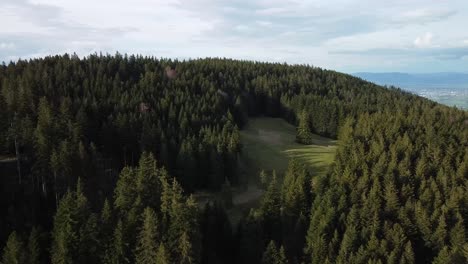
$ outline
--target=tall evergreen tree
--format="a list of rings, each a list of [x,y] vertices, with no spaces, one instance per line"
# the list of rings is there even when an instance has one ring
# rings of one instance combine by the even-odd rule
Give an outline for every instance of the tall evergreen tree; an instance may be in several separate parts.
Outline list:
[[[3,250],[2,261],[3,264],[20,264],[27,263],[25,257],[25,252],[23,244],[21,240],[18,236],[14,230],[9,236],[6,244]]]
[[[312,137],[312,133],[310,127],[310,123],[309,116],[308,112],[304,109],[305,110],[302,110],[298,117],[298,121],[299,123],[297,129],[296,141],[299,143],[304,144],[312,144],[313,142]]]
[[[160,243],[156,256],[156,264],[170,264],[170,256],[165,247],[163,243]]]
[[[143,219],[143,223],[142,227],[138,236],[137,247],[135,251],[136,255],[135,262],[139,264],[146,264],[157,263],[158,247],[158,238],[159,240],[158,228],[157,217],[153,209],[147,206],[144,210],[142,217]]]
[[[30,264],[37,264],[41,263],[41,251],[42,249],[40,244],[41,240],[40,237],[40,233],[37,228],[32,228],[32,229],[29,236],[27,246],[27,255],[26,262]]]
[[[263,254],[261,262],[263,264],[278,264],[279,262],[279,255],[274,241],[270,241],[267,246]]]

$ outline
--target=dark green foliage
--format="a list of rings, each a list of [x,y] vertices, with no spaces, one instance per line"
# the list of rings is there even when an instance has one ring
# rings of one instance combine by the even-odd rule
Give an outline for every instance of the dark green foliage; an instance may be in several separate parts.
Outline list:
[[[156,264],[170,264],[170,258],[169,254],[166,249],[163,243],[161,243],[158,248],[156,255]]]
[[[302,65],[288,65],[217,59],[178,61],[117,54],[113,56],[92,55],[83,59],[67,55],[11,63],[0,68],[0,155],[17,158],[16,164],[0,163],[2,174],[0,208],[0,239],[4,242],[3,263],[44,263],[47,256],[54,263],[261,263],[367,263],[464,263],[468,261],[467,220],[468,141],[467,112],[443,106],[396,89],[386,89],[347,75]],[[284,175],[263,172],[260,182],[265,191],[259,206],[241,219],[236,232],[232,232],[226,213],[216,205],[210,205],[200,214],[196,202],[184,194],[200,189],[222,190],[227,199],[241,181],[242,147],[239,131],[252,115],[278,116],[298,126],[297,141],[306,144],[313,144],[312,133],[339,139],[339,146],[334,164],[327,175],[313,178],[314,172],[293,160]],[[51,245],[34,229],[30,233],[26,243],[13,230],[25,234],[39,224],[53,227]],[[50,257],[44,253],[50,247]]]
[[[278,264],[279,258],[279,256],[278,251],[274,242],[275,241],[270,241],[265,250],[262,257],[261,263],[264,264]]]
[[[341,140],[332,174],[320,180],[326,187],[313,188],[315,198],[312,204],[311,216],[305,251],[312,263],[347,261],[361,263],[371,261],[378,261],[392,263],[463,263],[467,261],[463,253],[462,246],[465,242],[466,226],[462,227],[460,220],[468,201],[461,191],[466,182],[468,175],[456,175],[455,171],[464,164],[468,154],[465,148],[459,148],[456,155],[451,149],[467,143],[466,131],[463,127],[466,120],[466,112],[438,106],[433,108],[422,105],[415,105],[410,108],[401,109],[397,115],[388,113],[365,114],[343,126]],[[335,238],[333,233],[344,234]],[[444,135],[437,138],[433,134]],[[450,125],[442,125],[450,121]],[[458,230],[456,234],[450,230]]]
[[[157,217],[154,211],[150,207],[146,207],[144,211],[142,216],[143,220],[143,224],[141,228],[140,232],[137,238],[137,245],[135,253],[136,254],[135,263],[140,264],[148,264],[157,263],[158,245],[159,236],[158,231]]]
[[[27,263],[32,264],[37,264],[41,263],[42,256],[41,251],[42,251],[40,243],[41,243],[41,238],[38,229],[34,228],[33,228],[30,233],[27,244],[27,251],[26,249],[27,255]]]
[[[311,144],[313,143],[312,138],[312,134],[309,123],[310,123],[309,119],[309,115],[306,110],[304,110],[299,114],[298,118],[298,122],[299,122],[297,129],[296,141],[299,143],[306,144]]]
[[[282,246],[278,249],[275,244],[274,241],[270,241],[267,246],[263,254],[261,262],[263,264],[287,264],[288,262],[285,253],[284,247]]]
[[[90,212],[89,208],[88,201],[83,192],[81,181],[78,181],[76,191],[68,191],[60,202],[54,220],[54,227],[52,233],[52,255],[51,257],[52,263],[72,263],[87,262],[94,263],[98,254],[97,249],[98,245],[97,234],[97,219],[96,215]]]
[[[129,263],[128,256],[127,257],[128,244],[125,240],[124,234],[123,225],[121,220],[119,220],[116,225],[112,238],[112,240],[109,244],[109,246],[105,248],[103,254],[102,259],[102,263],[114,264],[115,263]]]
[[[2,259],[2,263],[5,264],[20,264],[27,263],[26,260],[25,251],[23,243],[16,233],[17,232],[14,232],[10,234],[10,235],[3,250]]]

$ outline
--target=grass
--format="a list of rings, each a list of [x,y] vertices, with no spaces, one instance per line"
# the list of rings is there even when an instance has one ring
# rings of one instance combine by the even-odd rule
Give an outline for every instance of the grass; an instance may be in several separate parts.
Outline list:
[[[313,176],[326,173],[334,158],[336,150],[336,140],[314,135],[312,145],[303,145],[295,142],[296,128],[280,118],[263,118],[252,118],[241,132],[241,140],[243,147],[241,158],[241,176],[245,184],[241,186],[236,186],[232,188],[233,201],[233,207],[228,209],[227,213],[234,227],[247,212],[252,208],[258,207],[263,191],[257,185],[258,174],[262,170],[270,171],[276,170],[279,177],[287,169],[288,163],[291,158],[295,158],[307,164]],[[206,202],[216,200],[220,193],[213,192],[204,192],[198,191],[194,196],[200,205],[204,205]]]
[[[258,174],[259,170],[276,170],[279,174],[286,170],[288,163],[291,158],[296,158],[309,166],[312,175],[316,175],[326,173],[335,156],[337,141],[316,135],[313,135],[313,145],[303,145],[295,142],[296,129],[281,118],[265,118],[263,117],[250,119],[248,124],[241,132],[241,141],[243,145],[243,159],[246,165],[246,169]]]

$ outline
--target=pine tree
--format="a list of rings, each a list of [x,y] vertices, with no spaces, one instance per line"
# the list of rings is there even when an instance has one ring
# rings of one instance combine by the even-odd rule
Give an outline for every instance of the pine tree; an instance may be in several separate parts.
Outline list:
[[[438,224],[436,229],[435,229],[433,234],[432,236],[432,240],[436,248],[442,249],[445,244],[445,242],[447,234],[447,226],[444,215],[441,215],[439,218]]]
[[[42,191],[45,195],[47,193],[46,178],[45,178],[49,170],[49,159],[51,150],[51,146],[53,146],[55,129],[54,126],[54,117],[52,111],[46,98],[42,97],[39,101],[38,110],[37,124],[36,129],[34,134],[35,138],[34,145],[36,160],[35,164],[33,166],[33,172],[37,175],[40,180],[42,187]]]
[[[79,233],[80,237],[79,244],[79,250],[78,263],[94,263],[98,262],[99,256],[99,248],[100,242],[98,236],[99,236],[98,231],[98,220],[96,214],[93,213],[88,216],[88,218],[82,226]]]
[[[180,258],[179,263],[184,264],[190,264],[195,263],[195,260],[192,254],[192,244],[190,240],[190,238],[187,232],[183,232],[179,240],[179,244],[178,247],[180,254]]]
[[[415,262],[415,258],[411,243],[409,240],[406,244],[400,260],[400,263],[403,264],[414,264]]]
[[[137,194],[136,187],[136,175],[135,170],[129,167],[124,167],[121,172],[114,191],[114,204],[116,211],[121,217],[125,216],[128,211],[132,208],[135,202]]]
[[[281,246],[278,254],[278,259],[277,264],[288,264],[288,261],[286,255],[285,250],[283,246]]]
[[[37,264],[41,263],[41,256],[40,239],[40,235],[39,231],[35,228],[32,228],[28,239],[27,250],[27,263],[32,264]]]
[[[112,209],[110,204],[107,198],[104,200],[104,204],[100,215],[100,222],[102,226],[102,230],[103,228],[106,232],[107,235],[108,231],[112,225],[113,215]]]
[[[295,218],[301,214],[306,215],[309,206],[311,189],[310,191],[310,177],[304,165],[293,159],[289,163],[288,168],[285,174],[282,189],[282,200],[285,213],[287,215]]]
[[[296,139],[297,142],[303,144],[312,144],[312,133],[310,127],[310,123],[309,116],[306,110],[304,108],[300,114],[298,120],[299,118],[299,124],[297,128],[297,132]]]
[[[452,257],[448,247],[443,247],[441,251],[439,252],[437,256],[432,262],[432,264],[442,264],[453,263],[452,261]]]
[[[277,215],[278,217],[280,213],[281,201],[281,196],[278,185],[276,173],[274,170],[273,173],[272,178],[266,191],[262,199],[261,203],[260,210],[266,217],[277,218]]]
[[[127,251],[127,244],[125,240],[123,226],[123,224],[121,220],[119,220],[114,231],[113,242],[113,246],[106,252],[105,257],[105,263],[113,264],[118,263],[129,263],[129,255],[128,257],[126,253]]]
[[[18,236],[15,231],[11,233],[3,250],[2,263],[3,264],[26,264],[23,244],[21,240]]]
[[[156,258],[156,264],[170,264],[170,256],[165,247],[163,243],[160,243],[160,244],[157,251]]]
[[[389,182],[385,184],[385,199],[386,203],[385,207],[386,211],[392,213],[392,212],[395,213],[399,207],[399,201],[395,186],[393,183],[394,182]]]
[[[86,258],[96,254],[97,238],[96,240],[97,219],[95,215],[90,215],[87,199],[84,194],[81,179],[78,179],[76,190],[67,192],[60,202],[54,219],[54,223],[52,233],[52,264],[74,263],[81,260],[81,258]]]
[[[76,255],[78,251],[78,243],[79,235],[75,227],[73,210],[74,205],[74,193],[68,192],[60,201],[54,220],[54,227],[52,233],[52,246],[51,255],[53,264],[57,264],[74,263],[74,255]]]
[[[144,206],[150,206],[154,208],[159,208],[159,197],[160,193],[159,178],[159,171],[157,167],[157,162],[154,157],[152,153],[147,152],[143,152],[139,161],[139,165],[137,170],[137,174],[136,185],[138,195],[139,195]]]
[[[157,217],[153,209],[147,206],[144,210],[142,218],[143,218],[143,223],[142,227],[138,236],[136,252],[136,256],[135,260],[137,264],[146,264],[157,263],[158,243],[159,235],[158,230]]]
[[[278,251],[274,242],[275,241],[270,241],[265,250],[262,257],[261,263],[264,264],[278,264],[279,262],[279,256]]]

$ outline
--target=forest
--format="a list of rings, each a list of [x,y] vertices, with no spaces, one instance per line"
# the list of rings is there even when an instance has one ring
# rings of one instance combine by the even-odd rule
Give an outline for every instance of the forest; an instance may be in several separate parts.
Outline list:
[[[454,107],[444,106],[394,87],[382,87],[349,75],[308,65],[294,65],[216,58],[176,60],[118,53],[113,55],[93,54],[83,58],[67,54],[0,64],[0,263],[159,263],[260,263],[264,264],[327,263],[438,263],[468,263],[468,112]],[[226,186],[244,186],[248,180],[241,166],[244,146],[240,134],[251,117],[278,117],[297,127],[296,141],[301,144],[313,144],[313,134],[337,140],[338,145],[334,161],[325,173],[318,173],[293,158],[284,172],[263,171],[257,180],[264,192],[257,206],[252,208],[236,223],[231,222],[224,203],[216,200],[201,204],[193,197],[197,191],[217,192],[226,190]]]

